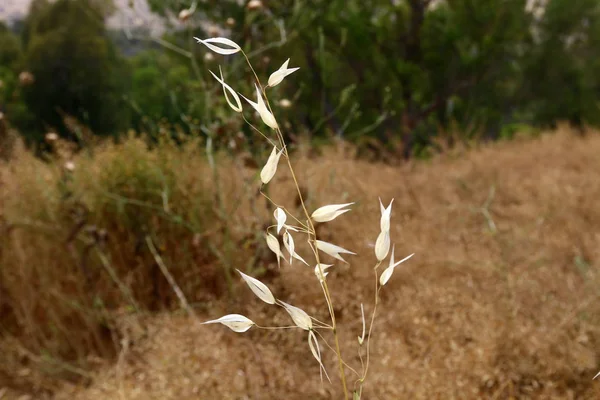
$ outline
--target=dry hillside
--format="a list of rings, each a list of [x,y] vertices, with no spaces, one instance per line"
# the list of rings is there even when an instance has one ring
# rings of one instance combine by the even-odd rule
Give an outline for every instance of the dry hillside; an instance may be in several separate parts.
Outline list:
[[[356,338],[360,333],[360,304],[371,310],[373,249],[379,222],[379,195],[385,202],[394,197],[391,232],[397,259],[415,251],[416,255],[396,271],[383,294],[381,313],[375,327],[372,367],[363,399],[600,399],[600,381],[591,380],[600,368],[600,136],[595,132],[583,137],[564,131],[532,139],[498,143],[460,154],[447,154],[428,161],[416,161],[393,167],[349,160],[344,149],[327,150],[317,158],[299,157],[294,163],[312,205],[355,201],[352,211],[320,228],[321,237],[357,252],[348,265],[337,264],[328,277],[341,326],[343,352],[354,367],[360,366],[356,351]],[[62,385],[55,397],[60,400],[109,399],[341,399],[333,354],[325,350],[325,362],[334,384],[320,383],[318,367],[309,353],[305,335],[295,331],[251,331],[238,335],[219,325],[201,326],[198,322],[230,313],[241,313],[264,325],[289,325],[288,315],[257,300],[245,286],[237,285],[232,300],[198,295],[201,300],[193,301],[196,317],[164,312],[139,317],[132,313],[119,319],[122,347],[113,362],[100,362],[87,381]],[[272,263],[263,279],[278,297],[325,319],[326,309],[312,271],[300,265],[283,265],[279,272]],[[290,177],[282,171],[272,183],[272,197],[284,203],[293,201],[293,195],[286,192]],[[234,201],[237,186],[232,184],[227,200]],[[22,393],[6,389],[5,396]]]

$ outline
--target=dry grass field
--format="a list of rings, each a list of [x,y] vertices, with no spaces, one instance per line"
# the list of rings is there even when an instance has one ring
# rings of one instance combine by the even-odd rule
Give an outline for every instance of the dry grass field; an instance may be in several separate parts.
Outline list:
[[[151,151],[140,141],[131,138],[123,144],[100,146],[92,154],[73,155],[74,171],[64,171],[64,158],[45,164],[22,150],[0,170],[0,399],[99,399],[341,399],[333,352],[325,350],[324,360],[334,384],[320,384],[319,370],[306,345],[305,335],[295,331],[251,331],[239,335],[219,325],[199,325],[201,321],[240,312],[263,325],[289,325],[288,316],[259,301],[231,272],[233,268],[252,271],[281,298],[323,319],[328,313],[312,270],[299,264],[278,266],[256,237],[273,216],[257,193],[256,171],[235,159],[218,158],[219,184],[217,188],[201,151],[160,146]],[[591,380],[600,368],[600,134],[592,132],[582,137],[565,129],[533,139],[516,139],[393,166],[353,160],[347,147],[326,148],[318,156],[299,151],[294,163],[311,209],[323,204],[356,201],[351,212],[319,228],[320,237],[357,252],[348,265],[336,264],[328,278],[339,320],[343,352],[353,365],[359,365],[355,339],[361,333],[360,304],[372,307],[373,244],[379,230],[379,196],[386,203],[394,197],[391,233],[398,258],[413,252],[416,256],[398,268],[385,290],[373,341],[373,360],[363,399],[600,399],[600,381]],[[149,240],[195,310],[192,317],[178,310],[177,299],[158,267]],[[271,197],[284,204],[295,204],[289,176],[282,170],[269,186]]]

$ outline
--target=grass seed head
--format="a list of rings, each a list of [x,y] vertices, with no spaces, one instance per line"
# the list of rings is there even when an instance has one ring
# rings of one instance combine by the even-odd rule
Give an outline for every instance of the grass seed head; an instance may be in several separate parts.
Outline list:
[[[395,246],[393,246],[392,249],[392,253],[390,258],[389,265],[383,272],[380,277],[380,283],[382,286],[386,284],[388,282],[392,275],[394,270],[397,266],[411,258],[414,254],[414,253],[397,262],[395,262],[394,257],[394,252]]]
[[[258,280],[245,274],[238,270],[237,270],[246,283],[256,296],[263,301],[268,304],[275,304],[276,299],[272,293],[267,286]]]
[[[378,261],[383,261],[387,256],[389,252],[390,242],[390,236],[389,231],[381,231],[376,241],[375,248],[375,254]]]
[[[283,149],[278,152],[276,147],[274,147],[265,165],[261,171],[260,176],[262,183],[265,184],[269,183],[274,176],[277,170],[277,166],[280,158],[283,152]]]
[[[351,203],[327,205],[319,208],[312,213],[311,217],[313,221],[318,222],[328,222],[336,218],[340,215],[351,210],[347,209],[343,209],[355,203],[351,202]]]
[[[283,241],[287,251],[290,253],[290,266],[292,263],[292,259],[294,258],[302,262],[307,265],[309,264],[299,255],[295,252],[295,246],[293,238],[291,234],[286,230],[286,231],[283,236]]]
[[[322,381],[322,377],[323,371],[330,382],[331,382],[329,377],[322,362],[321,358],[321,354],[317,338],[313,331],[309,330],[308,339],[309,347],[314,358],[318,361],[320,368],[321,381]]]
[[[275,118],[266,105],[263,98],[259,87],[255,83],[257,102],[252,101],[242,95],[242,96],[259,114],[264,123],[268,126],[273,129],[279,129]]]
[[[295,324],[299,327],[305,330],[312,330],[312,321],[310,317],[306,312],[299,308],[286,303],[282,301],[278,301],[285,309],[291,317]]]
[[[347,261],[342,258],[340,254],[349,254],[353,255],[357,254],[341,247],[321,240],[316,240],[316,247],[320,250],[329,255],[343,262],[347,263]]]
[[[314,271],[315,275],[320,282],[323,282],[325,277],[330,273],[325,271],[331,267],[332,267],[332,264],[326,264],[320,263],[315,266]],[[321,278],[321,271],[323,272],[323,276]]]
[[[287,217],[286,213],[279,207],[278,206],[274,212],[274,216],[277,222],[277,233],[279,234],[284,225],[286,221]]]
[[[387,231],[389,231],[390,227],[390,223],[392,206],[394,200],[393,198],[386,209],[383,205],[380,198],[379,200],[380,204],[381,216],[380,224],[380,228],[382,232]]]
[[[241,101],[238,95],[228,84],[224,82],[224,80],[221,67],[219,65],[220,78],[216,76],[213,72],[209,70],[211,74],[222,86],[225,97],[228,104],[234,111],[238,112],[242,112],[242,106]],[[228,91],[235,101],[235,105],[229,98]]]
[[[251,328],[255,323],[251,320],[244,316],[239,314],[229,314],[217,319],[204,322],[201,324],[210,324],[219,323],[226,326],[235,332],[241,333],[245,332]]]
[[[265,236],[267,244],[270,250],[274,252],[275,253],[277,257],[278,267],[280,267],[280,258],[284,258],[282,252],[281,253],[279,242],[276,237],[269,233],[268,232]]]
[[[277,85],[282,82],[284,78],[291,74],[299,69],[299,67],[293,68],[288,68],[288,64],[290,60],[289,57],[279,69],[271,74],[268,80],[268,86],[273,87]]]
[[[220,37],[205,39],[205,40],[195,37],[194,37],[198,42],[203,44],[211,50],[219,54],[224,55],[231,55],[241,51],[241,47],[237,44],[231,40],[226,38]],[[217,46],[217,44],[221,46]],[[226,47],[219,47],[224,46]]]

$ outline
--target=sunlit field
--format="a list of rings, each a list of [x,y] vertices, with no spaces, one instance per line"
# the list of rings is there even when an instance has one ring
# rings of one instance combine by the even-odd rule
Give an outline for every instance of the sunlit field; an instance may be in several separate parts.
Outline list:
[[[8,398],[33,390],[37,398],[56,391],[58,399],[133,399],[340,398],[339,386],[320,382],[318,365],[306,350],[305,337],[299,333],[251,331],[241,336],[223,327],[200,325],[201,321],[234,312],[285,326],[288,318],[259,301],[227,267],[249,271],[282,296],[313,315],[324,316],[327,312],[311,269],[299,263],[278,268],[275,257],[251,232],[273,215],[253,188],[259,169],[245,166],[237,157],[218,156],[220,183],[217,193],[206,162],[193,145],[175,148],[167,143],[151,149],[140,139],[131,138],[118,145],[104,145],[73,157],[70,171],[59,158],[45,164],[21,149],[1,169],[1,304],[3,337],[0,382]],[[380,316],[374,328],[372,374],[365,388],[369,398],[553,398],[594,399],[600,394],[596,381],[599,331],[598,275],[600,210],[597,206],[600,139],[594,131],[583,137],[565,129],[539,137],[455,150],[427,160],[386,165],[353,159],[353,147],[341,144],[322,148],[319,155],[299,149],[292,158],[310,206],[351,198],[357,202],[350,214],[321,227],[320,237],[356,250],[359,254],[333,269],[328,277],[335,299],[344,349],[352,349],[360,332],[360,303],[370,304],[373,244],[378,232],[379,198],[395,198],[391,231],[398,253],[416,252],[414,258],[397,270],[383,295]],[[194,313],[187,316],[157,264],[157,254],[180,286]],[[283,171],[273,181],[271,197],[292,204],[294,195],[285,189],[291,177]],[[335,372],[333,352],[324,351],[325,367]],[[358,363],[358,358],[346,354],[348,361]]]

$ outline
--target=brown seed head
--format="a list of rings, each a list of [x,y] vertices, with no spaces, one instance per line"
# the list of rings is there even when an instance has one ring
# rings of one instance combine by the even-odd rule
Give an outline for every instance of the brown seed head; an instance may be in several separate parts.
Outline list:
[[[59,138],[57,134],[53,132],[50,132],[45,135],[45,140],[47,143],[51,143],[56,142]]]
[[[19,82],[21,86],[26,86],[30,85],[34,83],[35,79],[34,75],[31,72],[27,71],[22,71],[19,75]]]
[[[190,9],[182,9],[178,15],[178,18],[180,22],[185,22],[191,17],[192,13]]]
[[[258,0],[252,0],[247,3],[247,8],[250,10],[257,10],[263,8],[263,6],[262,1]]]

